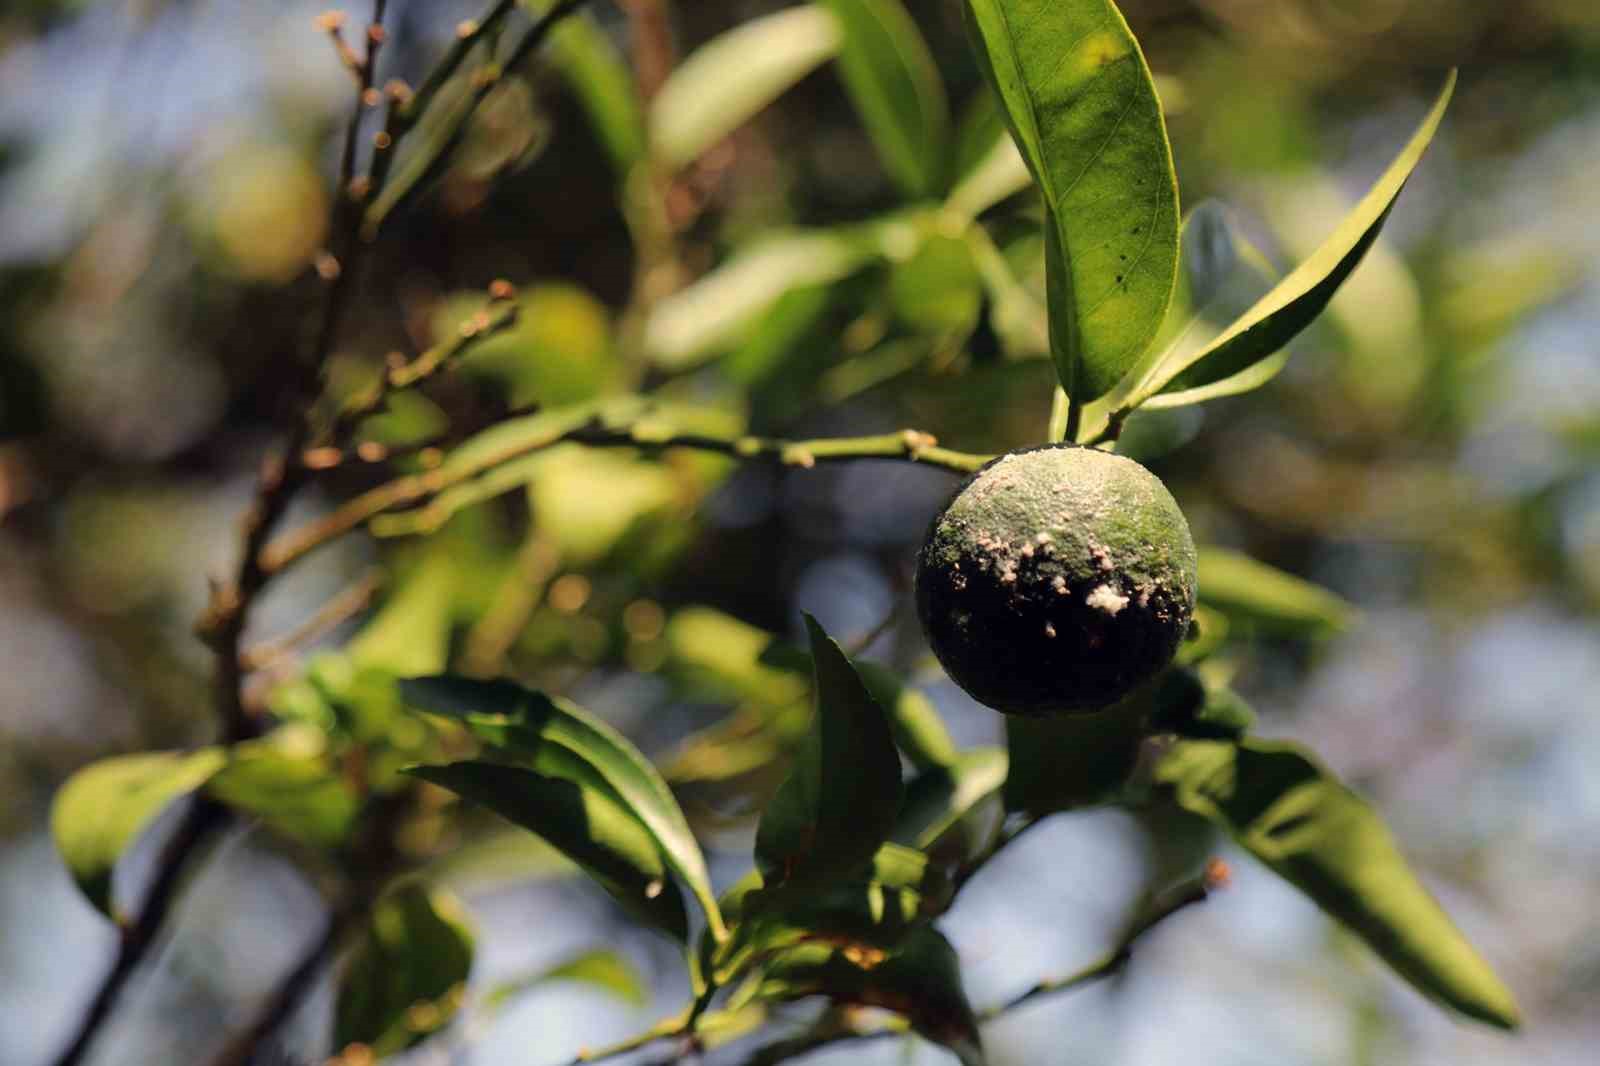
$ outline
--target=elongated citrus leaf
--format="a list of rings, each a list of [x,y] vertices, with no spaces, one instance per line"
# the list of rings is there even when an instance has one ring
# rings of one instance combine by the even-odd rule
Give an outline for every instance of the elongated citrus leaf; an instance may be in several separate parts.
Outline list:
[[[1214,547],[1206,547],[1199,550],[1198,600],[1237,621],[1248,623],[1262,631],[1278,635],[1312,638],[1331,635],[1348,629],[1359,614],[1354,606],[1326,589],[1244,555]]]
[[[564,18],[549,34],[549,53],[552,66],[561,74],[582,106],[620,176],[625,174],[644,156],[646,139],[643,109],[630,69],[614,44],[588,11],[580,11]],[[543,13],[550,8],[552,0],[524,0],[524,5]]]
[[[1453,92],[1457,75],[1452,71],[1431,110],[1405,147],[1361,201],[1310,258],[1302,263],[1212,342],[1189,355],[1166,364],[1131,396],[1127,406],[1136,406],[1165,389],[1175,378],[1202,362],[1216,361],[1232,367],[1246,367],[1277,352],[1317,317],[1376,240],[1399,195],[1435,135]]]
[[[294,753],[265,740],[238,745],[232,750],[228,763],[213,776],[205,788],[212,797],[240,813],[255,817],[283,836],[317,847],[332,848],[345,841],[359,811],[360,801],[354,790],[323,756]]]
[[[950,764],[931,767],[911,780],[906,789],[904,801],[894,832],[894,839],[918,848],[931,849],[941,837],[984,800],[999,793],[1007,777],[1008,759],[1006,752],[997,748],[979,748],[961,754]]]
[[[667,862],[706,911],[708,923],[720,935],[722,924],[701,851],[671,790],[654,766],[620,732],[577,705],[504,681],[482,681],[445,675],[402,681],[402,693],[407,702],[434,712],[458,717],[479,737],[519,759],[536,760],[547,754],[556,757],[578,782],[592,788],[602,780],[614,802],[630,811],[653,836]],[[559,767],[538,764],[542,772],[566,776]]]
[[[484,1008],[492,1010],[501,1006],[512,998],[552,982],[571,981],[592,985],[631,1005],[642,1006],[649,1000],[649,990],[643,978],[625,958],[612,950],[598,949],[577,956],[539,972],[496,984],[484,998]]]
[[[958,757],[957,749],[936,709],[923,693],[907,684],[892,671],[876,663],[857,659],[853,664],[860,679],[876,702],[888,712],[890,725],[897,745],[915,767],[922,769],[954,763]]]
[[[1471,1017],[1511,1030],[1520,1023],[1514,998],[1414,875],[1377,813],[1295,745],[1250,739],[1239,741],[1185,741],[1175,746],[1155,769],[1157,782],[1169,786],[1179,805],[1218,824],[1251,853],[1363,939],[1400,974],[1428,996]]]
[[[951,1050],[965,1066],[981,1066],[984,1060],[976,1019],[961,984],[960,963],[954,949],[938,931],[927,925],[915,927],[893,948],[886,950],[854,944],[803,943],[785,950],[766,963],[758,995],[762,999],[784,1000],[825,994],[836,1002],[881,1007],[904,1016],[919,1035]]]
[[[52,831],[58,851],[80,890],[96,908],[115,921],[123,920],[113,907],[112,878],[116,863],[169,803],[200,788],[227,762],[224,751],[209,747],[193,753],[144,753],[104,759],[77,772],[61,787],[54,800],[51,819]]]
[[[1079,405],[1108,392],[1138,360],[1160,326],[1174,286],[1178,251],[1178,203],[1176,181],[1162,113],[1148,67],[1121,13],[1110,0],[964,0],[980,64],[998,96],[1019,149],[1046,201],[1051,350],[1063,386]]]
[[[772,235],[744,250],[697,281],[659,302],[652,310],[645,325],[645,344],[654,362],[666,368],[681,371],[729,345],[761,315],[792,291],[833,283],[858,271],[877,254],[877,245],[856,228],[834,230],[806,230]]]
[[[413,767],[407,772],[482,805],[545,839],[585,871],[628,911],[679,940],[688,941],[688,923],[681,896],[668,883],[662,851],[646,825],[608,792],[596,787],[511,766],[471,761],[447,765]]]
[[[949,131],[948,102],[938,70],[916,23],[899,0],[823,0],[838,21],[843,39],[838,60],[844,83],[885,164],[904,193],[917,199],[938,194],[944,179]]]
[[[374,906],[362,938],[340,978],[334,1026],[335,1048],[343,1049],[354,1043],[365,1044],[376,1058],[391,1055],[415,1044],[447,1025],[461,1003],[474,956],[475,937],[462,906],[449,892],[410,882],[388,893]]]
[[[652,156],[670,168],[683,167],[713,146],[838,52],[841,40],[838,21],[822,6],[807,4],[747,21],[705,44],[686,58],[665,82],[652,103],[649,116]]]
[[[900,803],[902,790],[899,757],[886,716],[843,653],[814,620],[806,616],[816,679],[816,706],[812,727],[790,774],[762,815],[756,841],[756,861],[769,885],[794,880],[822,883],[863,868],[888,838]]]

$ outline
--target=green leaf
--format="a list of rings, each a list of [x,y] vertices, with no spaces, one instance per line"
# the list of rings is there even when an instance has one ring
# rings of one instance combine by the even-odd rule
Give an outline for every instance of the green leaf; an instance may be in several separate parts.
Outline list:
[[[504,681],[481,681],[444,675],[402,681],[402,693],[407,702],[434,712],[457,717],[481,739],[522,760],[532,761],[541,772],[567,776],[588,788],[605,788],[609,799],[635,816],[655,839],[668,864],[705,909],[709,925],[720,934],[722,925],[702,853],[672,792],[654,766],[617,730],[577,705]],[[548,754],[559,761],[548,765],[541,761]]]
[[[926,925],[913,928],[897,945],[887,951],[869,946],[804,943],[785,950],[766,963],[758,996],[763,999],[786,1000],[824,994],[835,1002],[880,1007],[904,1016],[919,1035],[952,1051],[965,1066],[980,1066],[984,1061],[976,1019],[962,986],[959,959],[950,943],[936,930]]]
[[[589,12],[582,11],[564,18],[550,33],[549,50],[552,66],[562,75],[582,105],[619,176],[626,175],[645,154],[646,139],[643,109],[630,68],[614,44]],[[533,5],[542,11],[549,8],[549,0],[541,0]]]
[[[930,767],[912,780],[906,789],[904,801],[894,832],[894,839],[921,849],[932,849],[939,839],[984,800],[1000,792],[1007,778],[1008,760],[1006,752],[997,748],[978,748],[961,754],[952,764]]]
[[[1306,638],[1325,637],[1348,629],[1358,617],[1356,608],[1332,592],[1239,553],[1206,546],[1198,551],[1198,600],[1235,620],[1272,634]]]
[[[669,370],[684,370],[728,346],[789,292],[833,283],[859,270],[880,251],[875,241],[858,227],[823,230],[800,230],[766,236],[699,279],[656,304],[644,324],[645,345],[654,362]]]
[[[1429,997],[1469,1016],[1506,1029],[1517,1028],[1520,1014],[1510,993],[1413,874],[1385,825],[1369,806],[1295,745],[1246,739],[1240,742],[1190,741],[1177,744],[1156,767],[1157,782],[1171,787],[1179,805],[1218,824],[1247,850],[1367,942],[1394,969]]]
[[[647,826],[607,790],[585,783],[494,763],[468,761],[442,766],[417,766],[407,772],[482,805],[545,839],[585,871],[632,914],[686,943],[689,925],[680,894],[669,886],[661,848]]]
[[[664,83],[649,109],[651,154],[666,167],[677,169],[693,161],[837,53],[842,43],[838,21],[823,7],[808,3],[747,21],[703,45],[684,60]]]
[[[211,796],[232,809],[257,818],[283,836],[320,848],[334,848],[346,839],[360,809],[360,798],[322,754],[298,753],[269,739],[241,744],[232,749],[227,764],[214,775],[205,788]]]
[[[1160,372],[1149,377],[1118,406],[1129,410],[1160,392],[1191,367],[1211,360],[1228,367],[1249,367],[1279,351],[1318,316],[1376,240],[1402,189],[1424,154],[1441,121],[1452,94],[1457,76],[1453,70],[1429,113],[1406,146],[1362,200],[1311,257],[1307,259],[1216,338],[1198,350],[1162,365]]]
[[[813,725],[790,774],[762,815],[756,838],[756,861],[769,885],[789,881],[825,882],[862,868],[888,839],[902,794],[900,764],[888,719],[844,654],[812,618],[806,616],[816,679],[816,706]]]
[[[1178,248],[1178,203],[1176,181],[1162,113],[1148,67],[1122,15],[1110,0],[964,0],[979,63],[998,96],[1019,149],[1043,195],[1047,209],[1046,234],[1051,350],[1063,386],[1079,405],[1110,390],[1139,359],[1160,325],[1175,283]]]
[[[1172,732],[1184,737],[1203,739],[1238,739],[1254,726],[1256,719],[1253,709],[1227,685],[1206,682],[1200,673],[1179,667],[1172,669],[1166,683],[1167,695],[1152,712],[1148,728],[1153,732]]]
[[[940,191],[944,178],[949,127],[948,102],[938,70],[916,23],[899,0],[823,0],[838,21],[842,34],[839,62],[844,83],[887,168],[905,194],[914,198],[928,198]]]
[[[485,996],[484,1007],[489,1010],[497,1009],[513,998],[548,983],[560,981],[574,981],[591,985],[633,1006],[643,1006],[649,1001],[649,990],[643,978],[627,960],[615,951],[598,949],[577,956],[545,970],[497,984]]]
[[[958,758],[958,752],[942,720],[930,700],[920,691],[907,684],[893,671],[873,662],[857,660],[852,663],[860,679],[874,700],[888,712],[890,725],[896,744],[914,766],[920,770],[953,764]]]
[[[222,749],[208,748],[191,753],[142,753],[104,759],[76,772],[59,790],[53,802],[51,825],[56,847],[78,887],[97,909],[120,924],[122,916],[112,905],[112,876],[116,864],[169,803],[202,787],[227,761]]]
[[[1011,715],[1005,718],[1009,767],[1003,791],[1006,810],[1038,816],[1105,803],[1117,798],[1137,763],[1140,746],[1146,734],[1145,723],[1153,704],[1153,693],[1160,683],[1156,681],[1097,714],[1034,719]]]
[[[376,1057],[386,1057],[412,1046],[447,1025],[459,1007],[474,959],[475,937],[464,911],[452,894],[411,881],[385,895],[374,907],[363,935],[339,981],[334,1031],[336,1048],[343,1049],[354,1043],[366,1044]]]

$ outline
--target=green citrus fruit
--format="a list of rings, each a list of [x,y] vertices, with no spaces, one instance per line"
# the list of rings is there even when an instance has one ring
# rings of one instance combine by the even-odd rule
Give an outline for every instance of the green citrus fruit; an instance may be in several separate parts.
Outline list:
[[[932,523],[917,562],[916,597],[920,620],[933,650],[951,678],[977,700],[1004,713],[1030,716],[1094,712],[1113,703],[1169,664],[1190,622],[1196,594],[1196,553],[1185,517],[1161,481],[1132,459],[1074,445],[1049,445],[1001,455],[964,483]]]

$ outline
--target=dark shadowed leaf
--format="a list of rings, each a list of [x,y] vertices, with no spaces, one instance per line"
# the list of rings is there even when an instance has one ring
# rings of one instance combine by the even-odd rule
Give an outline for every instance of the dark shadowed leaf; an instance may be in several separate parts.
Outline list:
[[[669,882],[660,847],[644,824],[605,790],[524,769],[482,762],[463,762],[442,766],[413,767],[408,772],[484,806],[539,835],[582,868],[631,913],[684,942],[689,927],[681,896]]]
[[[1179,805],[1220,825],[1241,845],[1362,938],[1400,974],[1428,996],[1471,1017],[1508,1029],[1519,1025],[1519,1013],[1512,996],[1412,872],[1379,815],[1302,750],[1292,745],[1256,740],[1238,741],[1184,741],[1173,747],[1156,769],[1157,782],[1170,787]]]
[[[915,767],[921,769],[952,764],[959,755],[945,725],[930,700],[919,690],[907,684],[894,672],[876,663],[857,659],[853,664],[868,692],[889,715],[890,726],[897,745]]]
[[[965,1066],[976,1066],[984,1061],[976,1020],[962,986],[959,960],[952,946],[937,930],[925,925],[914,928],[893,947],[887,950],[868,945],[804,943],[784,950],[766,964],[758,995],[765,999],[785,1000],[825,994],[836,1002],[880,1007],[904,1016],[919,1035],[952,1051]]]
[[[1117,797],[1137,762],[1140,746],[1146,734],[1146,721],[1166,680],[1147,685],[1112,707],[1094,714],[1034,719],[1007,715],[1006,726],[1009,767],[1003,792],[1006,810],[1038,816],[1108,802]]]
[[[335,1023],[335,1048],[342,1049],[353,1043],[366,1044],[378,1058],[409,1048],[447,1025],[458,1009],[472,965],[475,939],[463,909],[450,893],[409,882],[385,895],[374,907],[364,933],[339,981]]]
[[[899,0],[823,0],[838,21],[842,35],[839,63],[844,83],[891,176],[908,197],[925,198],[938,194],[944,180],[949,127],[948,104],[939,72],[917,26]]]
[[[1198,552],[1198,597],[1201,602],[1237,621],[1271,634],[1311,638],[1328,636],[1348,629],[1358,617],[1354,606],[1328,590],[1253,559],[1245,555],[1208,546]]]
[[[450,675],[402,681],[402,692],[407,702],[434,712],[457,717],[481,739],[544,773],[571,780],[590,789],[606,791],[610,800],[629,811],[653,836],[668,864],[706,911],[709,925],[720,934],[721,923],[702,853],[671,790],[653,766],[620,732],[577,705],[504,681],[479,681]]]
[[[1110,0],[964,0],[980,64],[997,93],[1015,140],[1046,202],[1051,348],[1062,384],[1078,403],[1090,401],[1110,390],[1139,359],[1160,326],[1174,286],[1178,248],[1178,191],[1162,113],[1148,67],[1120,12]]]
[[[756,862],[770,885],[790,880],[825,881],[863,868],[889,836],[901,798],[900,763],[887,718],[837,644],[808,615],[807,622],[816,677],[816,706],[812,728],[786,781],[763,813],[756,839]]]
[[[191,753],[145,753],[108,758],[76,772],[58,791],[52,808],[51,825],[56,847],[78,887],[98,910],[117,921],[122,919],[113,909],[112,876],[116,863],[170,802],[203,786],[227,761],[223,750],[210,748]]]

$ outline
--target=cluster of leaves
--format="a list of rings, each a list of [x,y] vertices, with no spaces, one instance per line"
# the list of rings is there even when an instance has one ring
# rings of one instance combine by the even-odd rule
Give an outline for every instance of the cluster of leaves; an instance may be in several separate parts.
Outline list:
[[[166,806],[191,793],[258,820],[310,862],[335,870],[402,869],[433,857],[427,844],[408,850],[385,819],[426,781],[533,831],[597,884],[637,922],[681,944],[696,1000],[650,1035],[738,1035],[764,1020],[769,1005],[810,995],[889,1009],[913,1031],[977,1062],[980,1014],[965,999],[956,952],[935,927],[962,883],[1018,829],[1059,812],[1103,804],[1175,806],[1203,818],[1316,902],[1423,992],[1472,1017],[1510,1028],[1518,1018],[1513,999],[1419,883],[1374,811],[1303,750],[1249,736],[1254,716],[1229,685],[1231,639],[1254,632],[1313,638],[1347,625],[1350,609],[1324,591],[1219,548],[1202,551],[1198,620],[1177,662],[1145,689],[1093,717],[1008,722],[1007,747],[958,751],[926,698],[881,664],[854,662],[811,620],[805,650],[702,606],[666,611],[641,596],[681,556],[697,506],[740,456],[768,455],[793,464],[884,452],[855,441],[787,449],[743,434],[746,424],[888,380],[992,330],[1010,358],[1050,357],[1059,383],[1055,435],[1109,448],[1134,412],[1191,404],[1260,387],[1282,368],[1286,345],[1322,310],[1371,245],[1442,118],[1449,86],[1390,168],[1316,253],[1283,278],[1208,204],[1181,218],[1161,104],[1137,43],[1111,0],[964,0],[977,59],[990,85],[955,122],[929,49],[900,0],[823,0],[746,22],[688,56],[646,108],[608,38],[580,14],[552,34],[552,61],[586,109],[616,168],[623,201],[689,165],[811,71],[832,60],[903,202],[893,213],[842,227],[763,235],[701,278],[648,307],[635,331],[573,286],[537,286],[519,297],[517,320],[462,355],[455,372],[540,409],[480,431],[358,500],[347,528],[422,539],[394,556],[388,601],[341,652],[323,654],[271,697],[277,729],[245,745],[113,758],[82,771],[60,791],[53,822],[61,854],[90,901],[118,922],[115,866]],[[335,1041],[389,1055],[440,1030],[459,1006],[472,964],[473,932],[443,885],[398,879],[373,906],[342,978]],[[449,674],[458,629],[475,673],[498,673],[512,656],[560,684],[559,664],[613,661],[665,672],[682,695],[735,706],[732,715],[689,738],[658,768],[612,726],[570,701],[517,683]],[[366,212],[373,228],[460,159],[484,79],[471,67],[416,94],[427,105],[391,120],[419,132]],[[764,794],[751,873],[719,896],[674,788],[755,781]],[[359,442],[402,450],[438,437],[447,419],[423,396],[406,393],[360,426]],[[629,990],[612,957],[596,953],[514,985],[577,976]],[[487,503],[513,492],[526,500],[530,531],[520,550],[507,547]],[[479,305],[463,296],[438,312],[438,332],[453,336]],[[701,368],[752,397],[753,413],[695,376]],[[464,37],[460,48],[495,63],[487,31]]]

